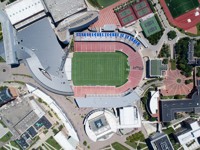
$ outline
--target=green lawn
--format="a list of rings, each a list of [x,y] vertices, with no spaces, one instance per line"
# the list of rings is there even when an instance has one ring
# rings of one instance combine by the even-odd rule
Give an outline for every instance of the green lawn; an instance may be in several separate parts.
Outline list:
[[[115,142],[111,144],[114,149],[117,150],[130,150],[128,148],[121,144],[117,142]]]
[[[125,143],[130,146],[134,148],[135,150],[137,147],[137,143],[135,142],[126,141]]]
[[[11,132],[9,132],[1,138],[0,141],[5,143],[6,142],[10,140],[12,136]]]
[[[176,70],[176,61],[172,59],[170,60],[171,66],[171,70]]]
[[[47,140],[46,142],[55,148],[56,150],[60,150],[61,148],[61,147],[52,136],[48,139]]]
[[[126,55],[120,52],[113,52],[106,53],[102,52],[86,53],[81,53],[77,52],[79,53],[74,53],[74,55],[72,61],[72,78],[74,85],[82,85],[93,86],[97,85],[104,86],[120,86],[122,85],[128,80],[129,68],[127,57]]]
[[[18,142],[13,141],[9,142],[11,143],[11,145],[19,149],[20,150],[21,150],[21,147],[16,143]]]
[[[170,128],[164,129],[163,132],[168,135],[175,132],[174,131],[174,130],[171,126]]]
[[[198,7],[199,5],[199,4],[198,0],[165,0],[166,3],[170,11],[172,16],[175,18],[185,13]]]
[[[104,8],[113,4],[119,1],[120,0],[88,0],[88,1],[92,6],[97,7],[100,9]]]

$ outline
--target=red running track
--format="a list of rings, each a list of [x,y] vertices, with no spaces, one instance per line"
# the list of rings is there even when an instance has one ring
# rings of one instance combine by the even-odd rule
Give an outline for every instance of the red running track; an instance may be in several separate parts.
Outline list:
[[[165,0],[160,0],[160,3],[163,8],[165,13],[167,17],[169,22],[173,25],[177,27],[181,28],[185,30],[189,29],[195,26],[196,26],[196,24],[200,22],[200,16],[195,16],[195,12],[198,11],[200,14],[200,10],[196,10],[196,9],[190,11],[176,18],[173,18],[168,8],[166,2],[165,4]],[[189,23],[188,24],[187,19],[191,19],[191,22]]]
[[[121,94],[125,92],[130,89],[134,88],[138,85],[142,78],[143,72],[143,62],[141,57],[140,54],[128,46],[122,43],[114,42],[75,42],[74,45],[75,52],[111,52],[120,51],[124,53],[128,56],[129,66],[130,64],[130,70],[128,78],[128,81],[123,85],[119,87],[111,86],[74,86],[74,95],[77,97],[83,97],[87,95],[108,94],[112,95]]]

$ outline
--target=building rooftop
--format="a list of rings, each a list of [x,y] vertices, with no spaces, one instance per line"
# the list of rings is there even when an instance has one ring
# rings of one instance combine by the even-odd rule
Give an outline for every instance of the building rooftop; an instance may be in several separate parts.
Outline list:
[[[44,4],[45,3],[48,10],[52,16],[53,19],[56,23],[70,16],[87,8],[85,3],[84,0],[74,0],[76,1],[72,0],[44,0]]]
[[[23,99],[15,101],[15,102],[6,106],[6,109],[5,107],[0,109],[1,116],[3,121],[6,125],[16,137],[22,134],[31,126],[41,118],[45,113],[40,107],[34,100],[31,100],[31,97],[24,97]],[[16,109],[13,109],[14,108]]]
[[[181,145],[187,144],[189,142],[193,140],[198,138],[200,135],[200,127],[198,121],[192,120],[186,120],[183,122],[189,124],[183,127],[179,128],[180,129],[176,131],[175,135],[179,141]]]
[[[48,19],[44,18],[40,20],[21,30],[17,33],[18,42],[20,47],[20,51],[17,52],[23,57],[25,57],[21,59],[25,59],[28,67],[33,75],[34,79],[40,83],[43,86],[49,90],[56,93],[63,94],[72,93],[72,90],[69,82],[66,75],[64,68],[66,57],[67,56],[63,49],[61,47],[58,42],[55,34]]]
[[[150,137],[151,144],[154,150],[174,150],[174,149],[167,135],[163,133],[156,133],[156,134]]]
[[[191,99],[187,99],[183,100],[184,99],[173,100],[169,99],[167,100],[163,100],[165,99],[160,100],[159,106],[160,112],[160,117],[161,121],[165,122],[169,122],[175,119],[175,113],[180,112],[190,112],[194,111],[194,113],[199,113],[199,109],[195,109],[200,107],[200,95],[198,91],[199,91],[200,86],[198,84],[197,91],[193,94]]]
[[[148,71],[150,71],[149,75],[151,76],[149,77],[158,77],[163,76],[163,71],[166,71],[167,69],[167,65],[162,64],[162,60],[158,59],[153,59],[155,60],[150,60],[149,64],[150,70]]]
[[[15,24],[20,22],[26,19],[27,18],[32,17],[32,16],[41,12],[44,11],[44,7],[42,1],[40,0],[20,0],[16,1],[8,5],[6,5],[5,12],[7,13],[8,17],[10,20],[13,26],[14,24],[15,26]]]
[[[141,122],[140,115],[138,110],[135,106],[133,107],[126,107],[119,109],[120,117],[120,123],[119,128],[137,128],[141,127]]]

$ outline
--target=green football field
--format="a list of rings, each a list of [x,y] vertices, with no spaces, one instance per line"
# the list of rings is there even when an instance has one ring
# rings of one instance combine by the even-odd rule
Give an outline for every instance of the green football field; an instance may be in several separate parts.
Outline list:
[[[99,8],[104,8],[113,4],[119,1],[120,0],[88,0],[88,2],[94,6],[98,7]]]
[[[89,52],[85,53],[77,52],[73,54],[72,65],[72,78],[74,85],[78,85],[81,86],[85,85],[89,86],[89,85],[93,86],[97,85],[104,86],[118,86],[122,85],[128,80],[129,68],[127,57],[126,55],[120,52],[111,52],[107,53],[103,52],[93,52],[95,53]]]
[[[198,0],[165,0],[166,3],[170,11],[172,16],[174,17],[172,18],[175,18],[185,13],[198,7],[199,5],[199,4]]]
[[[97,1],[101,7],[102,5],[103,7],[104,8],[117,2],[118,1],[120,0],[97,0]]]

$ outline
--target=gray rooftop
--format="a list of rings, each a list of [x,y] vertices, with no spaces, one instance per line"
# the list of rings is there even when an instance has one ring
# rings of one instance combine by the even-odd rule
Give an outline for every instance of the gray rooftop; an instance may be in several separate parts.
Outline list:
[[[132,91],[123,96],[105,96],[107,95],[101,96],[92,96],[80,98],[81,97],[76,98],[76,102],[79,107],[85,107],[102,108],[115,108],[129,106],[133,106],[139,99],[140,101],[140,97],[136,91],[134,91],[136,90]]]
[[[55,92],[61,94],[68,94],[72,93],[72,89],[71,88],[65,72],[62,67],[62,64],[66,57],[66,54],[61,47],[58,42],[57,39],[48,19],[47,18],[43,18],[27,27],[17,33],[18,42],[20,47],[20,51],[24,53],[22,54],[18,52],[18,56],[19,55],[27,54],[23,56],[31,56],[28,58],[24,58],[26,61],[27,65],[32,73],[35,79],[50,91]]]
[[[8,18],[6,14],[0,9],[0,22],[2,23],[3,39],[4,47],[5,51],[5,55],[6,63],[9,64],[19,64],[19,63],[16,57],[16,53],[17,47],[16,38],[15,36],[16,32]]]
[[[199,109],[195,109],[200,107],[200,96],[198,91],[200,87],[199,85],[197,89],[197,91],[193,94],[191,99],[187,99],[183,100],[184,99],[178,100],[160,100],[160,104],[159,105],[161,121],[165,122],[169,122],[175,119],[175,113],[180,112],[190,112],[194,111],[195,113],[199,113]]]
[[[67,52],[65,53],[61,47],[58,42],[55,34],[48,19],[44,18],[24,28],[16,33],[16,32],[8,19],[5,15],[3,11],[0,10],[0,20],[3,21],[2,25],[3,31],[4,51],[7,64],[13,65],[14,64],[18,64],[20,60],[24,60],[31,72],[35,80],[44,87],[49,90],[58,94],[71,95],[73,94],[70,84],[68,80],[64,69],[65,61],[67,56]]]
[[[174,150],[174,149],[167,135],[163,133],[156,133],[156,134],[150,137],[151,143],[153,147],[154,150]]]
[[[57,22],[58,22],[70,16],[87,8],[85,3],[84,0],[44,0],[44,2],[48,10],[51,14],[54,21]]]
[[[17,100],[12,103],[7,105],[6,108],[1,108],[0,111],[1,116],[3,121],[6,125],[11,131],[15,136],[18,136],[25,132],[28,128],[34,124],[40,117],[40,115],[36,112],[38,112],[42,109],[37,105],[40,109],[36,110],[35,109],[30,101],[29,97],[26,97],[19,101]],[[42,113],[44,113],[43,111]]]

